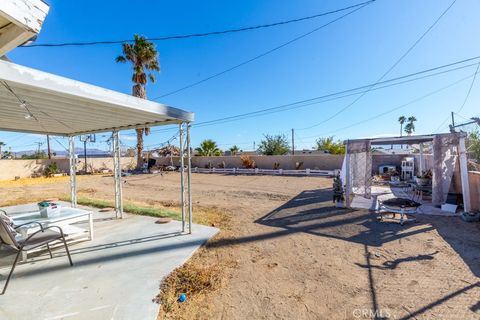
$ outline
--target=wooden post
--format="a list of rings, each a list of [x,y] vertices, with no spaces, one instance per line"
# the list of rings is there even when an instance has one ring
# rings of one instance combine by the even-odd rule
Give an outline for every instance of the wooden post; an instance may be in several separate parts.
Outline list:
[[[465,142],[465,138],[463,135],[459,140],[458,148],[460,168],[461,182],[463,198],[464,206],[464,212],[470,212],[471,210],[470,189],[469,186],[468,172],[466,152]]]

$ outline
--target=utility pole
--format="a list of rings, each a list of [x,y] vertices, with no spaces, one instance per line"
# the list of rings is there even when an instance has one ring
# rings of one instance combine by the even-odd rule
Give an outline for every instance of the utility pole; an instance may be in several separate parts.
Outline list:
[[[452,126],[453,127],[455,127],[455,125],[454,112],[451,112]]]
[[[295,155],[295,147],[294,134],[294,130],[292,127],[291,131],[292,147],[292,155]]]
[[[256,150],[255,145],[256,147],[255,142],[254,140],[253,145],[253,151],[255,151]]]
[[[37,142],[38,146],[37,153],[37,158],[40,158],[41,147],[43,144],[43,142]]]
[[[47,145],[48,159],[51,159],[51,153],[50,142],[50,138],[48,134],[47,136]]]

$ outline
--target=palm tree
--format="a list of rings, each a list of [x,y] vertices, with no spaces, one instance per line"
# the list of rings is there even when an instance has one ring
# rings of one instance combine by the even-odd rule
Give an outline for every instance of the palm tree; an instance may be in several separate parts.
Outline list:
[[[2,147],[6,145],[4,142],[0,141],[0,160],[2,157],[2,150],[1,152]]]
[[[202,141],[200,145],[200,147],[196,148],[197,154],[201,156],[219,156],[223,153],[222,152],[218,147],[215,141],[214,141],[210,139],[205,139],[207,140]]]
[[[134,84],[132,88],[132,95],[147,100],[146,87],[148,81],[147,78],[146,70],[160,72],[160,66],[157,51],[154,44],[142,36],[134,35],[134,44],[126,43],[122,43],[122,52],[124,53],[116,58],[116,62],[124,63],[128,61],[131,62],[133,71],[132,80]],[[143,134],[148,135],[150,132],[149,128],[141,128],[136,129],[137,137],[137,167],[142,166],[143,151],[144,147]],[[155,82],[155,77],[153,73],[149,73],[148,78],[152,84]]]
[[[230,151],[232,155],[236,155],[239,151],[239,150],[238,146],[234,145],[228,150]]]
[[[404,135],[403,134],[403,125],[407,119],[406,118],[405,116],[401,116],[398,118],[398,122],[399,122],[401,127],[400,128],[400,136]]]
[[[418,121],[417,120],[414,116],[410,116],[407,120],[408,121],[406,125],[405,126],[405,132],[410,136],[411,134],[415,132],[415,126],[414,122]]]

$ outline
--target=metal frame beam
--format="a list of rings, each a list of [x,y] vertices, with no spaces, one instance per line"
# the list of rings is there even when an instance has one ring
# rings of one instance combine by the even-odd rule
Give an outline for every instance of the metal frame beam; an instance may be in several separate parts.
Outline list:
[[[114,168],[114,174],[115,196],[115,210],[116,218],[123,219],[123,202],[122,181],[121,158],[120,137],[120,133],[118,131],[113,131],[112,134],[113,158]]]
[[[70,184],[70,188],[71,206],[75,208],[77,205],[77,196],[76,175],[76,167],[75,146],[75,137],[70,135],[69,140],[69,164]]]
[[[191,181],[191,157],[190,134],[190,122],[183,122],[179,124],[180,168],[179,168],[181,184],[181,202],[182,224],[182,232],[186,232],[186,220],[188,215],[188,233],[192,234],[192,204]]]

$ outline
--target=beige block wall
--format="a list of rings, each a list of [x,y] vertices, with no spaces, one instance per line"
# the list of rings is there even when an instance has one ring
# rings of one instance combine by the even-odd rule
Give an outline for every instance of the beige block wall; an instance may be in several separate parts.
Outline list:
[[[280,164],[280,168],[288,170],[295,169],[296,163],[299,162],[303,162],[301,169],[311,169],[328,170],[339,169],[341,168],[344,156],[342,155],[326,155],[299,155],[292,156],[288,155],[284,156],[251,156],[249,157],[255,161],[257,167],[263,169],[273,169],[274,163],[276,162]],[[224,162],[227,168],[242,168],[240,156],[224,156],[206,157],[196,156],[192,158],[192,167],[206,168],[210,162],[212,167],[217,167]],[[156,158],[159,165],[170,165],[170,158]],[[173,163],[175,166],[179,165],[179,158],[174,156]]]
[[[469,180],[470,188],[471,202],[472,210],[476,211],[480,210],[480,172],[476,171],[469,171]]]
[[[46,159],[37,160],[34,159],[30,160],[0,160],[0,180],[12,180],[17,176],[21,178],[31,177],[32,175],[37,173],[42,174],[44,171],[46,166],[52,162],[56,162],[59,168],[63,172],[69,172],[69,159],[54,159],[50,160]],[[94,169],[99,169],[105,167],[113,171],[113,158],[87,158],[87,163],[90,167],[92,164]],[[124,169],[128,169],[135,166],[136,160],[135,158],[123,157],[121,161],[122,167]],[[77,160],[77,170],[83,170],[84,164],[84,159],[82,158]]]

